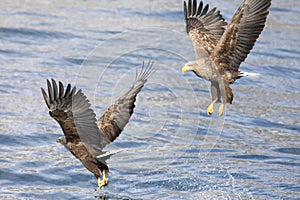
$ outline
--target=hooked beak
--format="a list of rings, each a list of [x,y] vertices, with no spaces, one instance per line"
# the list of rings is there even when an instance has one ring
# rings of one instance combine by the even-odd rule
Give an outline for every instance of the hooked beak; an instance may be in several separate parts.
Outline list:
[[[62,137],[58,137],[56,140],[57,143],[61,143],[62,144],[66,143],[65,139],[66,140],[64,137],[65,136],[60,136]]]
[[[186,64],[183,68],[182,66],[182,73],[184,73],[188,70],[186,66]]]
[[[187,71],[193,70],[192,66],[188,63],[187,64],[186,63],[182,69],[182,73],[185,73]]]

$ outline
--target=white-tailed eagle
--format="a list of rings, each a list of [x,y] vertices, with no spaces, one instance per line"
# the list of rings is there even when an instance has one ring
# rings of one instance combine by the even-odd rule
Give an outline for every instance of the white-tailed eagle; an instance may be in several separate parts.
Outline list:
[[[77,158],[78,158],[87,169],[94,174],[98,181],[98,189],[107,186],[109,181],[106,175],[109,171],[106,161],[110,156],[110,154],[106,155],[103,148],[117,138],[128,122],[133,112],[137,95],[140,91],[153,71],[152,64],[150,61],[146,67],[143,62],[143,67],[139,73],[137,73],[136,78],[131,88],[122,96],[116,100],[114,104],[110,106],[97,121],[94,111],[90,108],[91,104],[80,88],[77,92],[76,87],[72,88],[70,84],[67,85],[66,90],[61,82],[57,84],[53,78],[51,82],[47,79],[48,95],[42,87],[41,90],[49,111],[50,116],[56,120],[63,130],[64,136],[57,139],[57,141],[61,143]],[[100,177],[102,174],[102,181]]]
[[[204,6],[202,1],[197,5],[197,0],[189,0],[188,3],[184,2],[184,14],[186,26],[186,30],[193,43],[196,57],[196,61],[188,62],[182,69],[183,73],[188,70],[193,71],[198,77],[203,78],[211,82],[211,92],[212,100],[207,109],[208,116],[212,113],[214,103],[221,102],[218,113],[222,116],[225,103],[232,103],[233,95],[230,85],[237,79],[247,75],[239,71],[240,64],[244,61],[251,50],[264,27],[271,3],[271,0],[244,0],[228,24],[226,23],[219,10],[215,8],[210,9],[208,4]]]

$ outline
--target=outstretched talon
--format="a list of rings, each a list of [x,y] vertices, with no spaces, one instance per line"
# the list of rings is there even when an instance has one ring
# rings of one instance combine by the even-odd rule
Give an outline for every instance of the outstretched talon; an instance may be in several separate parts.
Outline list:
[[[108,186],[109,180],[110,179],[106,178],[105,170],[104,172],[103,170],[103,174],[102,181],[100,177],[98,179],[98,189],[97,187],[96,191],[100,189],[102,189],[107,186]]]
[[[207,110],[207,114],[210,115],[214,112],[213,107],[214,103],[212,103],[208,106]]]
[[[218,112],[219,116],[223,116],[222,115],[224,111],[224,104],[222,103],[219,108]]]

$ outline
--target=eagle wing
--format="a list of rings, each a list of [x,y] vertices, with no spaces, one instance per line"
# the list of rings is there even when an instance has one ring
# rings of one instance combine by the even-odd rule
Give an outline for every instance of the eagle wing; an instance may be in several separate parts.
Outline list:
[[[271,4],[271,0],[245,0],[238,9],[230,22],[227,27],[212,56],[217,64],[219,62],[221,67],[228,68],[232,70],[238,70],[240,65],[246,58],[249,53],[253,47],[257,39],[265,26],[266,18],[269,12],[268,8],[269,8]]]
[[[88,151],[94,156],[102,154],[102,150],[105,146],[107,144],[107,140],[97,126],[96,121],[95,115],[93,111],[90,107],[89,101],[86,97],[81,90],[76,91],[76,87],[71,88],[71,86],[69,83],[65,91],[62,83],[57,84],[53,78],[52,80],[52,85],[48,79],[47,81],[48,91],[48,95],[42,87],[41,90],[45,101],[49,109],[49,115],[53,118],[58,122],[62,129],[66,138],[66,142],[77,143],[82,142]]]
[[[219,11],[214,8],[209,11],[209,4],[203,6],[202,0],[197,7],[197,0],[189,0],[187,5],[184,1],[184,14],[186,26],[186,30],[192,41],[194,46],[196,56],[196,60],[202,57],[206,57],[211,54],[214,50],[217,44],[224,32],[224,27],[227,24],[222,16]]]
[[[133,84],[131,88],[112,105],[108,108],[106,112],[100,117],[97,123],[99,127],[103,133],[111,142],[115,140],[119,135],[122,131],[128,122],[133,112],[135,105],[136,97],[146,82],[148,78],[154,71],[152,67],[153,63],[149,62],[145,68],[144,62],[141,72],[137,74],[136,79]]]

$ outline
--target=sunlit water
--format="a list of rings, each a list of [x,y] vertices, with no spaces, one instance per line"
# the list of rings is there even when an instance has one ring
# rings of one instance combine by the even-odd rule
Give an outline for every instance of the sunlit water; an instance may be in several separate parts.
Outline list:
[[[0,42],[0,92],[1,96],[0,107],[1,120],[0,125],[0,199],[96,199],[101,196],[110,199],[299,199],[300,193],[300,60],[300,9],[297,0],[277,1],[273,2],[266,27],[251,54],[241,68],[245,71],[259,73],[259,78],[244,78],[239,80],[232,86],[235,96],[233,105],[227,106],[224,117],[207,116],[205,111],[210,99],[208,84],[191,73],[181,74],[181,68],[187,60],[192,60],[194,56],[191,42],[186,34],[183,20],[182,1],[92,1],[88,0],[68,1],[5,1],[0,2]],[[83,89],[90,100],[98,117],[116,98],[129,89],[135,77],[135,72],[141,68],[142,61],[155,60],[156,73],[151,77],[138,97],[134,114],[122,134],[107,150],[123,150],[107,161],[110,168],[110,186],[104,190],[95,192],[96,180],[64,147],[54,141],[62,134],[61,127],[49,116],[39,88],[46,86],[46,79],[51,78],[74,84]],[[241,1],[211,2],[220,9],[228,21]]]

